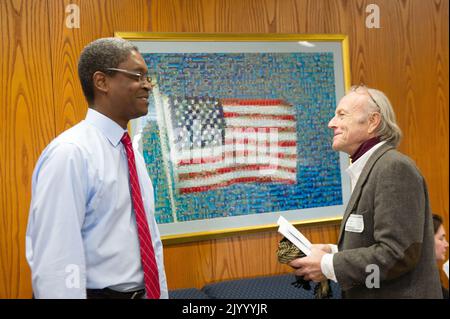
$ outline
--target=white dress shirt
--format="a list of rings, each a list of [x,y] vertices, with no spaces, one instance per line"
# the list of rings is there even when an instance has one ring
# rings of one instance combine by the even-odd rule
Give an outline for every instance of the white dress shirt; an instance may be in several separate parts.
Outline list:
[[[32,179],[32,198],[26,235],[26,256],[32,272],[33,293],[36,298],[86,298],[86,289],[101,289],[107,287],[119,291],[128,291],[144,288],[143,272],[141,263],[138,237],[134,212],[132,208],[126,152],[121,140],[125,130],[109,118],[92,109],[88,109],[86,119],[63,133],[51,142],[42,153],[36,165]],[[158,267],[161,294],[161,298],[168,298],[167,284],[163,262],[163,249],[154,215],[154,199],[153,189],[143,157],[139,152],[135,152],[136,167]]]
[[[375,151],[387,141],[382,141],[375,145],[347,168],[346,173],[350,176],[351,182],[351,190],[352,194],[362,171],[368,160]],[[333,261],[333,255],[338,252],[338,246],[330,244],[332,252],[323,256],[321,260],[321,268],[322,272],[327,278],[337,282],[334,270]]]

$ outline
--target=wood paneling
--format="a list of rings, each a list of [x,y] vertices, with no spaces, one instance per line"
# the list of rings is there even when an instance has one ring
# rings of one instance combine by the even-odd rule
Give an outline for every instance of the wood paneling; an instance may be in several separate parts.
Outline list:
[[[448,233],[448,110],[449,106],[448,71],[449,0],[177,0],[36,0],[32,1],[6,0],[0,2],[1,25],[0,77],[1,125],[0,168],[1,201],[0,224],[0,297],[28,297],[31,292],[28,269],[24,257],[24,235],[29,207],[31,173],[38,156],[48,142],[59,133],[83,119],[87,106],[82,94],[77,75],[77,62],[81,49],[97,37],[112,36],[114,31],[285,33],[343,33],[349,35],[351,75],[353,84],[362,82],[385,91],[393,103],[404,137],[399,149],[415,160],[427,180],[433,210],[443,215]],[[166,271],[170,288],[200,287],[207,283],[227,279],[279,273],[290,271],[288,267],[278,264],[274,255],[279,236],[276,232],[270,231],[199,242],[165,246]],[[301,226],[302,231],[315,242],[336,242],[339,228],[335,225]],[[65,8],[70,2],[80,6],[81,28],[68,30],[65,25]],[[379,5],[381,29],[368,29],[365,25],[367,4]]]
[[[200,241],[202,242],[180,244],[168,246],[164,248],[164,256],[168,286],[171,287],[202,287],[205,282],[211,282],[214,278],[212,264],[212,252],[214,248],[210,241]]]
[[[0,1],[0,8],[0,71],[0,119],[1,123],[0,138],[0,279],[0,298],[27,296],[31,290],[30,274],[25,259],[25,235],[31,191],[31,172],[41,151],[55,134],[55,121],[52,95],[50,53],[49,46],[49,27],[47,17],[48,10],[46,0],[30,1]]]

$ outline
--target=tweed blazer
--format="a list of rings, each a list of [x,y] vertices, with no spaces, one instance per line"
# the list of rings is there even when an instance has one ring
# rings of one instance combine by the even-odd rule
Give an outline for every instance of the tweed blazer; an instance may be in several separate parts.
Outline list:
[[[392,146],[386,143],[378,148],[371,156],[363,169],[352,194],[343,217],[338,242],[338,252],[332,257],[336,277],[342,288],[344,298],[442,298],[439,274],[435,258],[433,224],[426,183],[413,161],[399,152]],[[363,230],[345,226],[352,214],[351,220],[363,220]]]

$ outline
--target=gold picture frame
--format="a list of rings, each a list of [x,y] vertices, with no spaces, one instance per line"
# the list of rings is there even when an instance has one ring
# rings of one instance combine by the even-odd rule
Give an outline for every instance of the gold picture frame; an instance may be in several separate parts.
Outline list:
[[[331,131],[325,125],[332,116],[337,102],[350,87],[350,76],[348,36],[336,34],[222,34],[116,32],[115,36],[125,39],[136,45],[147,63],[150,76],[155,79],[156,88],[151,96],[148,116],[131,121],[131,133],[135,143],[144,156],[155,190],[155,213],[163,242],[167,244],[201,240],[274,229],[279,216],[283,216],[295,225],[302,224],[338,223],[342,218],[345,206],[350,196],[350,181],[343,173],[348,164],[348,156],[331,151]],[[264,106],[270,105],[274,112],[290,110],[293,116],[285,115],[275,122],[280,123],[289,117],[293,131],[282,136],[291,136],[291,148],[295,146],[295,155],[290,153],[289,176],[275,168],[272,178],[256,176],[262,167],[257,165],[257,172],[249,170],[256,165],[239,163],[239,173],[230,168],[202,162],[180,164],[175,158],[188,149],[190,156],[196,151],[211,148],[212,143],[225,142],[232,120],[229,110],[238,100],[244,113],[250,102],[255,110],[263,110]],[[208,133],[210,119],[190,111],[190,104],[201,112],[215,110],[214,137]],[[258,115],[246,115],[246,120],[238,116],[240,126],[256,124]],[[177,134],[184,129],[189,143],[181,143]],[[185,112],[186,116],[177,115],[176,109]],[[264,119],[280,116],[263,114]],[[284,105],[272,106],[275,100]]]

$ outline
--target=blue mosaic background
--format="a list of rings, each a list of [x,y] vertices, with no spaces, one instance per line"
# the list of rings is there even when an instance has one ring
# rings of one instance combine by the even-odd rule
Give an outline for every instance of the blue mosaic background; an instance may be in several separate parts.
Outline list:
[[[239,184],[206,192],[179,195],[174,189],[177,221],[186,221],[318,207],[342,205],[341,177],[338,152],[331,149],[332,131],[326,127],[334,112],[336,103],[335,94],[333,59],[333,53],[189,53],[164,54],[142,54],[151,74],[156,72],[160,93],[165,95],[186,96],[209,96],[217,98],[274,99],[284,99],[296,107],[297,129],[297,184],[292,185],[259,183],[249,184]],[[162,163],[162,153],[154,101],[150,98],[149,112],[143,134],[144,157],[155,191],[156,219],[158,223],[174,223],[169,194],[167,176]]]

